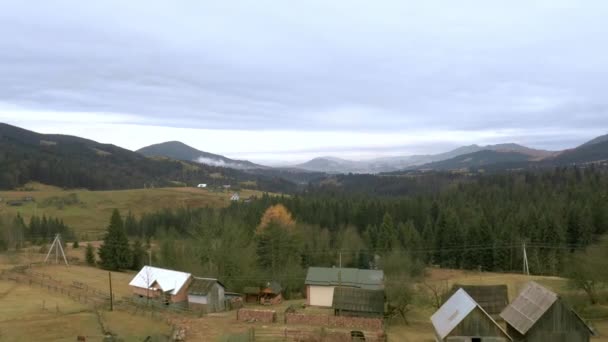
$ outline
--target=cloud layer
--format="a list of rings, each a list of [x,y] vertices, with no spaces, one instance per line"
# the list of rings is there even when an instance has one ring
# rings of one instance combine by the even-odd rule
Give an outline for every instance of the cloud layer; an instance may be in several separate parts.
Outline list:
[[[104,130],[103,140],[131,148],[161,141],[157,131],[164,127],[167,132],[192,134],[172,136],[166,140],[190,139],[195,147],[240,158],[275,159],[302,159],[314,154],[336,154],[349,157],[428,152],[465,143],[519,142],[550,149],[568,148],[608,129],[608,84],[607,3],[600,1],[520,1],[494,2],[466,0],[452,5],[436,0],[422,2],[353,0],[290,2],[262,0],[252,1],[188,1],[154,2],[133,0],[96,2],[64,1],[43,2],[25,1],[0,4],[0,120],[30,128],[96,138]],[[221,144],[211,144],[202,134],[225,135]],[[129,131],[127,138],[116,134]]]

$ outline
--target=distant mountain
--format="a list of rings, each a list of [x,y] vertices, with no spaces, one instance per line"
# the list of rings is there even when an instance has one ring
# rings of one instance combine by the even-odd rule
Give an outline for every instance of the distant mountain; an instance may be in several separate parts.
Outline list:
[[[581,165],[593,163],[608,163],[608,136],[603,136],[597,138],[574,149],[564,151],[552,158],[546,159],[545,162],[551,165],[561,166],[574,165]]]
[[[503,169],[520,168],[526,165],[533,160],[532,156],[523,153],[510,151],[505,152],[492,150],[482,150],[476,152],[465,154],[449,159],[435,162],[415,167],[419,170],[440,170],[444,171],[451,170],[467,170],[472,171],[482,169],[491,166],[494,170],[498,167]]]
[[[236,185],[247,183],[267,191],[286,192],[295,190],[295,184],[280,178],[255,175],[238,170],[163,158],[148,158],[138,153],[109,144],[104,144],[73,136],[49,134],[41,134],[6,124],[0,122],[0,189],[12,189],[32,181],[68,188],[107,189],[141,188],[145,185],[164,186],[179,184],[194,185],[200,183],[215,185],[231,184]]]
[[[136,151],[141,154],[148,157],[166,157],[177,160],[190,161],[209,165],[233,168],[236,169],[247,169],[266,168],[266,167],[244,160],[235,160],[219,155],[198,150],[179,141],[169,141],[144,147]]]
[[[331,157],[324,157],[316,158],[305,163],[293,166],[302,169],[312,171],[332,173],[375,173],[392,172],[406,169],[451,159],[460,156],[482,151],[511,152],[525,155],[530,160],[538,160],[552,156],[555,152],[533,149],[517,144],[511,143],[509,144],[502,144],[482,146],[476,145],[463,146],[447,152],[431,155],[419,155],[388,157],[378,158],[370,160],[360,161],[354,161]],[[501,156],[508,156],[506,155],[496,155],[494,159],[499,160]]]
[[[608,141],[608,134],[607,134],[595,138],[587,142],[580,146],[580,147],[592,145]]]

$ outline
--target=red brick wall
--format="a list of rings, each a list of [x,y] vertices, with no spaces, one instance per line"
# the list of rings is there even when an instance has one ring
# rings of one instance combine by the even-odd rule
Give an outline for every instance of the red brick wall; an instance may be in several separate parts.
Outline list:
[[[265,323],[271,323],[276,322],[276,311],[272,310],[264,310],[242,309],[238,309],[237,312],[237,320],[242,321],[253,321]]]
[[[383,329],[383,323],[382,319],[376,318],[347,317],[343,316],[316,315],[312,315],[296,313],[286,313],[285,318],[286,324],[294,324],[315,325],[331,327],[366,330],[370,330],[374,331]]]

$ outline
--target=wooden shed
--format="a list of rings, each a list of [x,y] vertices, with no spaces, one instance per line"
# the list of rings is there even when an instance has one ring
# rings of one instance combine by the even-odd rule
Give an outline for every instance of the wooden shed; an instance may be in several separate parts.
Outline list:
[[[520,294],[500,315],[507,324],[507,331],[514,341],[521,342],[539,342],[543,341],[562,342],[588,342],[593,333],[590,327],[583,321],[581,317],[577,314],[561,300],[557,294],[534,282],[529,282]]]
[[[385,295],[384,290],[369,290],[347,287],[335,287],[333,295],[333,308],[336,316],[347,316],[370,317],[375,317],[382,318],[384,314]]]
[[[507,285],[466,285],[454,284],[449,294],[450,295],[454,294],[459,289],[463,289],[495,320],[500,318],[500,313],[509,305],[508,290]],[[446,296],[445,301],[450,297]]]
[[[275,281],[271,281],[266,284],[260,291],[260,304],[267,305],[274,305],[282,303],[283,298],[282,297],[282,288],[279,283]]]
[[[321,307],[333,307],[334,289],[337,287],[347,287],[364,289],[369,290],[384,290],[384,274],[382,270],[372,270],[348,268],[309,267],[305,281],[306,291],[307,305]]]
[[[200,310],[209,313],[225,311],[226,308],[225,303],[225,286],[215,278],[204,278],[194,277],[188,290],[188,307],[195,310]]]
[[[444,303],[438,311],[434,313],[431,319],[437,342],[503,342],[512,341],[506,331],[499,325],[492,318],[477,302],[462,289],[459,289]]]

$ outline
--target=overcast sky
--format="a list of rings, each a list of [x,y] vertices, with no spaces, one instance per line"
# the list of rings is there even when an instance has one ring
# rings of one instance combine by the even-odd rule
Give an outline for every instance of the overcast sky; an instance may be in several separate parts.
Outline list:
[[[205,151],[258,161],[301,160],[324,155],[361,159],[379,156],[441,152],[460,145],[511,142],[555,150],[574,146],[608,131],[608,2],[602,0],[486,1],[329,0],[175,1],[66,1],[0,1],[0,121],[46,133],[72,134],[133,149],[168,140],[179,140]]]

